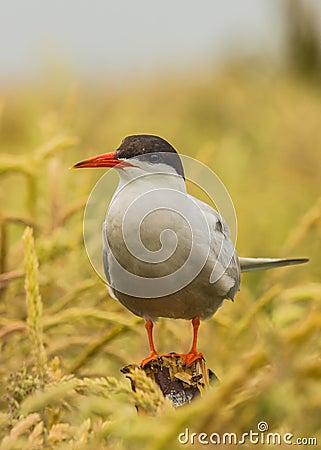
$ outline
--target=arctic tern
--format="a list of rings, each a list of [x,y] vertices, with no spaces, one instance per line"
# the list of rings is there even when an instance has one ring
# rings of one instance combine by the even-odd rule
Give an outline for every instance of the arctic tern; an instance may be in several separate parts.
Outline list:
[[[197,349],[197,338],[200,319],[210,318],[226,298],[233,300],[240,287],[240,276],[242,272],[274,268],[308,262],[307,258],[243,258],[237,256],[227,224],[216,210],[187,193],[183,166],[180,157],[172,145],[160,137],[152,135],[133,135],[125,138],[117,150],[90,158],[75,164],[73,168],[90,168],[97,167],[116,168],[120,178],[119,185],[111,202],[103,227],[103,263],[110,294],[133,313],[144,318],[150,346],[150,355],[141,362],[142,367],[159,356],[153,342],[153,321],[159,317],[178,318],[192,320],[193,328],[193,344],[188,354],[180,355],[188,366],[203,356]],[[190,257],[190,263],[186,265],[184,274],[179,269]],[[146,202],[151,204],[149,214],[145,213]],[[171,233],[162,236],[164,230]],[[181,213],[182,207],[186,213]]]

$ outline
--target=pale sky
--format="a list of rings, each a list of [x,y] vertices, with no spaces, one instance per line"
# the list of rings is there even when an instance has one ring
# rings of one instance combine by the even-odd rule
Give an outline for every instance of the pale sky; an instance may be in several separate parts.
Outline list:
[[[281,40],[281,13],[283,0],[165,0],[159,1],[143,0],[0,0],[0,80],[22,78],[38,74],[47,64],[56,60],[70,67],[81,76],[87,76],[103,74],[129,74],[135,72],[155,71],[166,66],[175,68],[183,65],[206,61],[216,61],[232,49],[239,50],[261,49],[268,52],[278,52]],[[316,10],[321,14],[321,0],[305,0],[316,5]]]

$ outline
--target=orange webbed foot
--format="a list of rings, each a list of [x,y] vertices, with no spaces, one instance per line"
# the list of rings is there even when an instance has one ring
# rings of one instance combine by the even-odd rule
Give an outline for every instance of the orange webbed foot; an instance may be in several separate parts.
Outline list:
[[[203,354],[200,352],[190,352],[186,354],[171,352],[172,353],[163,354],[159,356],[166,357],[178,357],[182,359],[187,366],[189,366],[195,362],[196,360],[201,359],[203,358]]]
[[[200,359],[203,359],[203,354],[200,352],[188,352],[190,353],[180,355],[184,362],[185,362],[186,366],[190,366],[191,365],[196,361]]]
[[[141,361],[140,366],[142,368],[144,368],[145,365],[154,360],[157,360],[159,356],[157,353],[152,352],[149,356],[145,358]]]

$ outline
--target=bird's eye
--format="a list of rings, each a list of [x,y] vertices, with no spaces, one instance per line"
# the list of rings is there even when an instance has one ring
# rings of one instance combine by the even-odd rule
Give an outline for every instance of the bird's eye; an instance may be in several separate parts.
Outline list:
[[[157,163],[161,161],[161,156],[157,153],[152,153],[150,156],[150,161],[153,163]]]

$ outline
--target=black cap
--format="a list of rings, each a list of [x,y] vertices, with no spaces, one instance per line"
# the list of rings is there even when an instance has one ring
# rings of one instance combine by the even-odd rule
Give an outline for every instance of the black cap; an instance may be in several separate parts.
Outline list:
[[[174,168],[178,174],[184,178],[184,170],[179,156],[174,148],[164,139],[158,136],[140,134],[142,135],[135,135],[127,136],[116,151],[117,158],[124,159],[128,159],[136,157],[140,157],[139,159],[147,161],[151,163],[164,163]],[[156,154],[159,158],[154,158]]]

